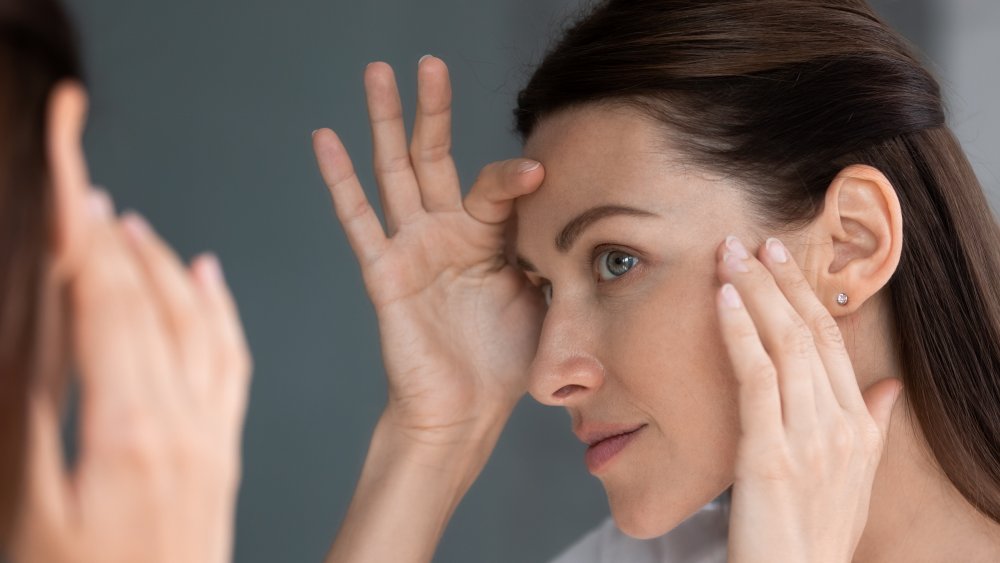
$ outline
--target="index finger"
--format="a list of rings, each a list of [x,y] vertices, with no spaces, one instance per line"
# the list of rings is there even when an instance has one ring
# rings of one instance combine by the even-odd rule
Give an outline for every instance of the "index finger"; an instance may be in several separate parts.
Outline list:
[[[332,198],[336,214],[344,229],[351,247],[363,267],[377,258],[388,244],[388,239],[357,177],[350,159],[339,137],[330,129],[322,129],[315,132],[313,136],[314,151],[321,174]]]
[[[846,350],[842,334],[836,321],[826,307],[821,302],[800,268],[782,243],[777,238],[768,238],[760,259],[771,272],[776,283],[789,302],[809,327],[813,335],[817,350],[829,377],[829,383],[835,396],[842,407],[855,412],[867,411],[855,374],[851,360]]]

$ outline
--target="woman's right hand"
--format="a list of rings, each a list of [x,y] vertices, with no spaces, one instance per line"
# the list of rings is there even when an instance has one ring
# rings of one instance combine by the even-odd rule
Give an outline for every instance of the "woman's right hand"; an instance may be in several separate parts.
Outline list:
[[[338,135],[327,129],[314,133],[314,148],[322,175],[330,191],[336,212],[361,267],[364,281],[378,317],[385,366],[389,382],[389,402],[383,419],[416,443],[451,446],[475,441],[504,421],[526,389],[528,368],[536,348],[544,306],[543,297],[505,257],[505,230],[516,197],[530,193],[541,184],[543,173],[539,162],[517,159],[487,165],[463,202],[456,168],[450,154],[451,89],[447,69],[442,60],[427,56],[420,61],[418,71],[418,104],[412,142],[407,148],[400,98],[391,67],[383,63],[371,63],[364,74],[373,139],[375,171],[386,222],[385,231],[365,195]]]

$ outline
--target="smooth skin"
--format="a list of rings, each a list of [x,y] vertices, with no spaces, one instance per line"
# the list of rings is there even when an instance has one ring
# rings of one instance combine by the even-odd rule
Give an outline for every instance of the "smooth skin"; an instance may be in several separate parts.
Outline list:
[[[63,458],[60,431],[62,381],[36,381],[31,391],[25,494],[11,554],[16,562],[225,562],[231,560],[235,504],[240,472],[240,439],[252,366],[235,304],[214,255],[201,255],[187,267],[137,213],[116,217],[109,195],[90,186],[81,144],[87,98],[79,83],[59,84],[50,98],[48,151],[55,195],[55,240],[46,298],[47,312],[58,311],[65,294],[69,340],[66,351],[78,375],[82,398],[79,415],[78,459],[71,469]],[[42,358],[61,356],[61,330],[47,314],[48,331]]]
[[[488,165],[463,201],[449,153],[451,92],[444,62],[429,56],[419,62],[417,124],[407,146],[399,94],[389,65],[374,62],[364,72],[380,198],[387,220],[384,229],[361,188],[343,144],[330,129],[314,133],[316,158],[378,314],[390,396],[376,429],[355,495],[326,561],[429,561],[454,509],[484,465],[517,399],[527,390],[542,403],[565,407],[577,423],[645,423],[645,429],[597,475],[605,486],[617,525],[630,536],[651,537],[666,532],[730,485],[734,489],[730,528],[730,561],[849,561],[858,553],[867,561],[893,561],[915,553],[935,554],[958,543],[979,548],[969,530],[983,531],[966,506],[921,496],[945,516],[909,520],[940,531],[921,542],[899,542],[906,530],[894,516],[906,513],[913,491],[947,487],[922,456],[920,437],[907,417],[891,416],[900,390],[884,288],[898,264],[903,232],[897,199],[883,173],[865,166],[846,167],[831,184],[823,212],[805,230],[781,235],[794,244],[787,254],[753,223],[733,180],[690,170],[664,153],[663,133],[638,115],[616,108],[583,106],[544,118],[524,148],[527,158]],[[660,218],[607,217],[593,222],[568,251],[552,243],[571,216],[602,202],[632,204]],[[618,238],[611,247],[639,257],[635,275],[617,282],[604,278],[602,242]],[[878,521],[868,526],[869,500],[877,497]],[[906,484],[910,497],[890,491],[894,481]],[[852,296],[847,307],[834,304],[840,290]],[[513,267],[515,252],[535,267]],[[890,465],[879,464],[888,440]]]

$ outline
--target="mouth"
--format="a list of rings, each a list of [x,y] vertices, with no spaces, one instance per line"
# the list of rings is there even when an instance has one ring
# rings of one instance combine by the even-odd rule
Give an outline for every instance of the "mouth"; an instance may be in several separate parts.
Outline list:
[[[585,462],[591,474],[596,474],[608,466],[611,461],[645,428],[646,424],[623,428],[598,430],[585,433],[581,432],[577,434],[588,446],[585,455]]]

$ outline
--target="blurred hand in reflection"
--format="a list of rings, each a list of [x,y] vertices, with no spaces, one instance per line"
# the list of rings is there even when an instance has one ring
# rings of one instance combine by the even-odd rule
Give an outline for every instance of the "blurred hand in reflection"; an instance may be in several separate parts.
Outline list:
[[[235,499],[240,475],[240,439],[251,366],[238,313],[215,257],[203,254],[187,267],[136,213],[117,218],[108,195],[90,188],[80,143],[85,103],[84,91],[75,83],[63,83],[52,93],[48,138],[49,162],[56,202],[59,237],[52,277],[65,296],[70,358],[78,374],[81,394],[77,461],[68,469],[62,453],[59,408],[52,387],[35,383],[30,394],[24,494],[12,548],[16,562],[77,562],[223,562],[231,559]]]

